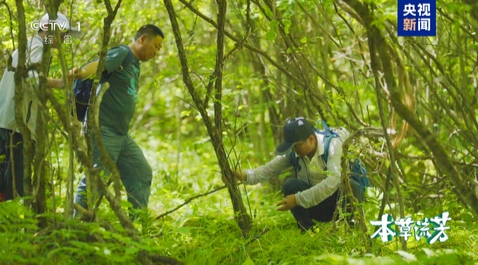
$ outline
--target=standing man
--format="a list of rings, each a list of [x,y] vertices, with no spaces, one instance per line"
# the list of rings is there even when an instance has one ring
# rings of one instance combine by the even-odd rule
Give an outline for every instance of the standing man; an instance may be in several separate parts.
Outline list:
[[[285,198],[276,205],[278,211],[285,211],[290,210],[297,222],[298,228],[304,231],[311,229],[314,225],[313,219],[322,222],[330,222],[333,218],[340,192],[339,188],[341,181],[341,169],[342,144],[351,134],[345,129],[341,128],[335,131],[339,136],[330,140],[327,163],[321,157],[324,153],[324,136],[315,132],[313,124],[304,118],[300,117],[288,120],[283,128],[284,140],[276,149],[277,156],[271,161],[262,166],[242,172],[236,172],[236,178],[251,185],[268,180],[286,170],[291,169],[293,165],[290,156],[290,152],[295,152],[299,160],[300,169],[296,173],[297,177],[287,179],[284,183],[282,189]],[[361,200],[359,194],[360,188],[358,183],[350,179],[351,186],[355,196]]]
[[[10,71],[7,67],[0,82],[0,195],[0,200],[11,200],[18,196],[24,196],[23,175],[24,175],[23,158],[23,137],[18,131],[18,126],[15,120],[15,104],[20,104],[23,118],[31,133],[32,141],[36,142],[36,122],[39,103],[35,90],[41,89],[45,88],[39,86],[38,73],[34,70],[30,71],[24,83],[24,93],[22,102],[14,102],[15,88],[14,71]],[[43,51],[43,45],[51,45],[51,48],[56,48],[63,43],[64,38],[69,37],[78,37],[82,33],[70,27],[69,21],[64,14],[57,13],[57,20],[50,20],[48,14],[44,15],[39,22],[39,29],[35,37],[27,43],[26,56],[26,62],[27,66],[36,63],[49,64],[49,61],[45,62],[41,62]],[[48,25],[52,23],[56,25],[62,25],[63,30],[60,34],[61,39],[57,40],[52,32],[48,32]],[[47,79],[48,85],[46,89],[55,88],[63,88],[65,85],[63,79]],[[18,67],[18,50],[15,50],[12,56],[12,68]]]
[[[105,57],[105,70],[108,75],[109,88],[103,96],[99,111],[99,124],[103,143],[110,157],[116,165],[120,173],[121,180],[126,190],[128,198],[134,209],[147,208],[152,180],[152,170],[141,149],[128,133],[131,120],[134,114],[139,86],[138,85],[140,73],[140,62],[145,62],[155,57],[161,48],[164,35],[159,27],[149,24],[141,27],[137,32],[132,43],[128,46],[123,45],[110,49]],[[82,68],[72,70],[76,78],[87,78],[95,74],[98,66],[98,60]],[[86,208],[86,177],[83,176],[77,188],[74,202]],[[111,170],[101,165],[100,154],[95,138],[93,140],[93,160],[95,168],[104,169],[104,175],[109,175]]]

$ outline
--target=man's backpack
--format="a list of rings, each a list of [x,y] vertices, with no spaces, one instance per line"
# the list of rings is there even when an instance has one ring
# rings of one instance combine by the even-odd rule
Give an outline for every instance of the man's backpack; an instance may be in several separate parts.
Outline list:
[[[351,174],[351,179],[358,183],[360,187],[361,195],[365,192],[366,187],[370,187],[371,186],[367,171],[365,167],[361,162],[359,158],[358,158],[353,161],[350,159],[349,163]],[[327,164],[329,148],[332,138],[339,137],[337,133],[329,128],[325,121],[321,121],[324,129],[323,132],[316,128],[314,130],[319,134],[324,135],[324,141],[323,139],[324,147],[324,152],[321,156],[326,166]],[[291,151],[289,157],[290,162],[293,166],[296,174],[300,171],[299,157],[297,157],[295,152]],[[326,167],[325,170],[327,170],[327,165]]]
[[[94,80],[94,76],[88,78],[75,80],[73,87],[73,94],[75,98],[76,112],[78,121],[85,121],[87,110],[90,104],[89,103],[90,98],[93,84]],[[123,61],[120,68],[116,71],[121,70],[129,65],[133,59],[133,55],[130,51]],[[99,86],[108,81],[113,73],[108,74],[106,70],[102,72],[100,80]],[[128,46],[124,45],[120,45],[111,49],[117,48],[121,46]],[[89,63],[94,61],[91,61],[81,67],[82,68]]]
[[[89,105],[89,101],[94,80],[93,78],[86,78],[84,79],[79,79],[75,80],[73,87],[73,94],[75,98],[76,112],[77,119],[82,122],[85,120],[87,111]],[[100,80],[100,84],[102,84],[102,80]],[[103,80],[103,73],[101,78]]]

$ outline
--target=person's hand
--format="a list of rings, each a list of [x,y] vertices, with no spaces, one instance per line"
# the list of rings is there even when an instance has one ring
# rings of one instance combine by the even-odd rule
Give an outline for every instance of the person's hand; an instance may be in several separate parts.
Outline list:
[[[81,77],[81,70],[78,68],[76,67],[72,69],[69,72],[68,77],[70,80],[74,80],[82,78]]]
[[[235,171],[234,173],[237,181],[240,182],[245,182],[247,179],[247,174],[245,172],[241,171]]]
[[[275,210],[280,211],[286,211],[292,209],[297,206],[297,204],[295,194],[293,194],[285,197],[282,201],[275,205],[280,207]]]

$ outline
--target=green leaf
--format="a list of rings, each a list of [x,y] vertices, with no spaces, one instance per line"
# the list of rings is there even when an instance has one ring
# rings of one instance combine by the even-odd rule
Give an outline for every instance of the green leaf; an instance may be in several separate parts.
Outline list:
[[[275,30],[272,29],[268,31],[266,35],[266,39],[271,40],[275,40],[275,39],[277,35],[275,31]]]
[[[272,20],[270,23],[270,28],[278,29],[277,28],[277,27],[279,24],[280,23],[276,20]]]
[[[284,26],[284,30],[286,34],[289,34],[290,27],[291,25],[291,21],[288,19],[283,19],[282,22]]]
[[[190,229],[186,227],[181,227],[177,229],[177,231],[183,234],[188,234],[190,233]]]
[[[255,265],[255,264],[251,259],[249,256],[244,262],[242,265]]]
[[[134,254],[138,252],[138,249],[136,248],[126,248],[126,253],[127,255]]]
[[[272,20],[270,23],[270,28],[266,35],[266,38],[269,40],[275,40],[275,39],[277,36],[276,30],[278,25],[278,21],[276,20]]]

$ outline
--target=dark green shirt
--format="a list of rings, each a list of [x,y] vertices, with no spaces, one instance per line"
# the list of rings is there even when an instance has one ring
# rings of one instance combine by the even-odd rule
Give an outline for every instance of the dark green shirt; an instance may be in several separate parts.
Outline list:
[[[122,45],[109,50],[106,56],[105,63],[106,71],[110,74],[109,81],[110,87],[105,93],[101,102],[99,118],[100,126],[105,126],[110,128],[120,134],[127,134],[129,129],[129,125],[134,114],[138,91],[138,84],[140,73],[140,67],[139,62],[128,46]],[[129,63],[123,67],[122,64],[125,59],[129,59]]]

